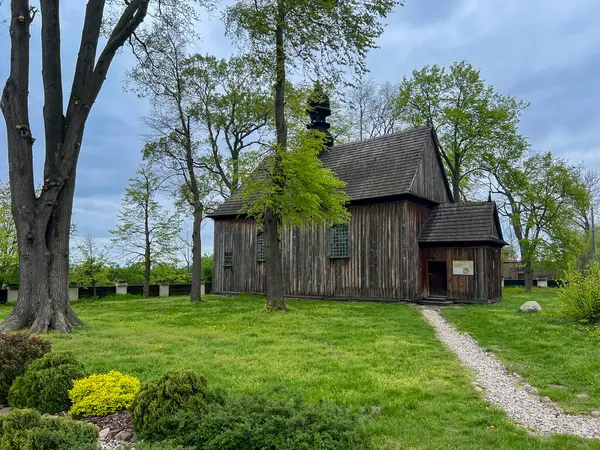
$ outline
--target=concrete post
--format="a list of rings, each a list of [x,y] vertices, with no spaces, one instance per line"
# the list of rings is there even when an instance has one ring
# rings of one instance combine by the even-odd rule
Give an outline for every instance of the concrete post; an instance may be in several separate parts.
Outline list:
[[[538,278],[537,283],[537,287],[542,287],[546,288],[548,287],[547,278],[545,277],[540,277],[542,278]]]
[[[201,296],[204,296],[205,294],[205,282],[201,282]]]
[[[119,295],[126,295],[127,293],[127,289],[128,285],[125,281],[125,283],[117,283],[115,284],[116,288],[116,294]]]
[[[168,283],[163,283],[165,284],[160,283],[162,284],[159,284],[159,297],[169,297],[170,293],[170,287]]]
[[[72,302],[78,300],[79,300],[79,287],[75,285],[73,286],[69,286],[69,298],[70,302]]]
[[[11,289],[9,286],[7,289],[7,302],[10,303],[16,303],[18,298],[18,288],[16,289]]]

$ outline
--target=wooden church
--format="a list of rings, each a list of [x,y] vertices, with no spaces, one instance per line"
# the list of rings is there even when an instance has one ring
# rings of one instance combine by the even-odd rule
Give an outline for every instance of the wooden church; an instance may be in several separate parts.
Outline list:
[[[305,232],[288,226],[281,232],[282,264],[289,297],[355,300],[429,302],[471,302],[488,303],[502,300],[501,249],[504,244],[495,202],[455,203],[444,170],[434,130],[429,126],[358,142],[334,146],[320,156],[324,166],[330,169],[347,184],[345,190],[351,199],[348,208],[352,216],[348,224],[329,226],[316,226]],[[260,293],[265,292],[264,239],[259,223],[240,214],[241,201],[231,197],[210,215],[214,222],[214,259],[213,292],[217,294]],[[329,102],[326,98],[322,103],[312,105],[310,127],[328,133]]]

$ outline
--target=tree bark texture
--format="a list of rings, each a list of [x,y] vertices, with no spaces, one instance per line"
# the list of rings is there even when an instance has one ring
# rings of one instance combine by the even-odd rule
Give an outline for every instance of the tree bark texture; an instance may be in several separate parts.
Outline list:
[[[265,249],[265,264],[268,264],[265,271],[265,278],[267,301],[267,308],[270,310],[279,311],[287,309],[284,301],[285,287],[283,280],[283,274],[279,233],[279,218],[269,209],[264,217]]]
[[[265,214],[263,225],[265,236],[265,277],[268,310],[286,310],[284,299],[286,288],[282,268],[282,256],[279,235],[280,219],[272,209],[268,209]],[[284,32],[285,15],[283,2],[278,0],[278,20],[276,30],[276,70],[275,93],[275,111],[276,139],[277,145],[273,170],[276,177],[276,182],[280,184],[284,182],[281,176],[281,152],[287,151],[287,126],[285,118],[285,88],[286,76],[285,65]],[[276,186],[281,190],[284,186]]]
[[[103,52],[96,62],[96,51],[104,7],[104,0],[88,0],[81,43],[67,115],[63,115],[63,100],[61,65],[59,0],[40,0],[42,20],[42,76],[44,92],[44,118],[46,153],[42,191],[36,196],[33,166],[33,138],[30,127],[28,105],[29,85],[30,29],[35,13],[31,8],[28,0],[12,0],[10,22],[11,55],[9,76],[4,88],[0,106],[6,122],[12,211],[17,231],[20,285],[17,303],[9,315],[0,325],[0,331],[10,331],[28,327],[37,334],[53,330],[69,332],[82,323],[71,310],[68,293],[69,239],[77,163],[86,120],[106,77],[107,72],[116,52],[145,18],[148,0],[131,0],[107,42]]]
[[[188,173],[187,181],[191,194],[190,205],[193,211],[192,254],[192,273],[190,299],[191,302],[200,302],[202,299],[202,269],[201,264],[202,260],[201,241],[201,227],[204,216],[204,206],[201,195],[200,188],[195,173],[193,143],[190,122],[190,116],[186,117],[181,101],[181,95],[178,95],[178,103],[179,115],[185,138],[186,165]]]
[[[149,192],[147,192],[146,197],[144,211],[144,227],[145,239],[144,262],[144,273],[143,298],[149,298],[150,294],[149,291],[150,287],[151,265],[152,260],[151,255],[151,241],[150,236],[151,234],[149,222]],[[146,186],[148,186],[148,182],[146,180]]]
[[[202,281],[202,264],[201,241],[201,226],[203,218],[203,210],[195,211],[194,215],[192,239],[193,244],[192,249],[192,274],[190,300],[192,302],[200,302],[202,299],[201,291]]]
[[[525,263],[524,275],[525,281],[525,291],[527,292],[531,292],[533,285],[533,277],[532,262],[528,259]]]

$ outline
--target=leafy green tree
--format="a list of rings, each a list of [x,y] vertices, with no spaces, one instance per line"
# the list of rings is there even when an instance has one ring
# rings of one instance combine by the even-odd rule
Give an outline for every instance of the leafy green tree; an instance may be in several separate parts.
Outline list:
[[[71,308],[68,295],[69,241],[77,167],[87,121],[100,92],[116,54],[140,27],[146,17],[151,0],[133,0],[125,2],[107,2],[103,0],[88,0],[85,15],[82,19],[82,34],[78,55],[64,65],[75,68],[70,94],[64,95],[63,62],[60,7],[58,0],[40,0],[39,9],[26,0],[10,0],[10,33],[5,34],[10,40],[10,67],[0,104],[7,131],[8,165],[20,264],[19,296],[16,306],[0,325],[0,331],[10,331],[30,327],[33,332],[44,333],[50,330],[69,332],[81,323]],[[30,67],[30,41],[34,19],[41,20],[41,26],[35,27],[41,34],[41,84],[43,91],[43,114],[41,108],[34,114],[43,116],[45,156],[42,189],[37,193],[35,188],[33,147],[36,139],[29,120]],[[106,39],[99,39],[102,31],[106,32]],[[176,0],[161,0],[161,3],[172,2]]]
[[[209,255],[207,254],[202,257],[202,279],[207,282],[212,282],[213,276],[213,264],[214,262],[213,255]]]
[[[502,202],[498,211],[508,218],[518,243],[522,262],[525,269],[525,289],[530,291],[533,283],[532,276],[532,267],[535,262],[542,261],[559,268],[564,268],[575,260],[583,248],[583,243],[574,218],[576,211],[589,208],[590,202],[589,192],[577,168],[549,153],[532,153],[516,161],[511,160],[497,165],[493,172],[492,192],[499,195]]]
[[[587,189],[590,200],[590,205],[583,205],[583,209],[577,209],[575,216],[575,221],[580,231],[585,242],[585,247],[578,259],[577,264],[577,268],[583,272],[591,266],[594,262],[598,260],[597,256],[596,221],[595,215],[600,211],[600,172],[584,167],[582,164],[579,168],[581,177]]]
[[[455,202],[465,198],[475,178],[482,173],[489,160],[495,158],[496,152],[509,150],[514,153],[513,158],[520,157],[527,146],[525,141],[518,133],[520,114],[527,104],[512,97],[500,94],[481,77],[479,70],[474,69],[469,63],[462,61],[445,68],[434,65],[413,71],[412,77],[403,79],[396,102],[400,119],[410,126],[417,127],[432,123],[439,137],[440,151],[452,189]]]
[[[181,267],[174,263],[163,262],[157,264],[152,268],[151,275],[151,283],[189,283],[191,278],[191,274],[185,267]]]
[[[0,183],[0,287],[4,284],[18,284],[18,271],[19,265],[17,243],[17,234],[11,210],[10,186],[6,183]]]
[[[96,286],[103,285],[109,284],[106,252],[98,248],[96,240],[88,231],[77,244],[76,249],[78,254],[75,260],[77,263],[72,266],[70,274],[70,281],[82,286],[91,286],[93,290],[93,296],[96,297]]]
[[[228,198],[239,189],[244,176],[256,168],[262,145],[268,141],[268,137],[272,130],[272,92],[257,61],[248,55],[242,55],[220,60],[212,56],[195,55],[188,61],[188,65],[184,72],[187,82],[195,93],[194,118],[203,136],[199,144],[206,150],[198,159],[198,165],[210,178],[211,189],[217,192],[221,198]]]
[[[269,90],[257,81],[250,58],[239,57],[221,61],[211,56],[189,55],[188,48],[195,37],[191,21],[187,20],[174,20],[166,13],[165,20],[157,22],[142,45],[137,46],[138,63],[129,75],[130,87],[139,94],[148,98],[152,106],[152,113],[144,119],[151,134],[150,141],[144,150],[144,157],[153,162],[171,182],[173,192],[178,198],[182,210],[193,218],[192,244],[192,286],[190,298],[192,302],[201,301],[201,228],[206,209],[210,207],[214,194],[226,199],[238,187],[245,165],[255,160],[248,152],[257,145],[269,120],[268,112]]]
[[[126,282],[131,285],[140,285],[144,284],[144,261],[140,261],[125,265],[112,264],[108,267],[108,278],[111,283]]]
[[[151,141],[143,148],[144,158],[160,168],[163,178],[172,180],[173,190],[193,217],[192,243],[192,286],[190,300],[194,302],[201,301],[200,259],[201,255],[201,227],[205,212],[205,198],[208,193],[196,163],[198,151],[198,144],[193,125],[193,117],[194,93],[183,74],[189,58],[187,47],[194,36],[190,20],[177,20],[177,16],[171,17],[165,14],[165,20],[158,22],[142,45],[138,46],[138,63],[129,75],[130,87],[140,95],[149,99],[153,112],[144,120],[151,133]]]
[[[157,195],[161,189],[162,180],[152,172],[151,166],[144,164],[137,170],[137,177],[131,179],[126,191],[119,214],[119,223],[116,229],[110,231],[113,236],[112,241],[115,246],[130,263],[142,261],[144,265],[144,281],[143,296],[148,299],[152,266],[156,263],[172,260],[175,250],[175,239],[180,231],[181,220],[176,214],[170,215],[158,202]]]
[[[237,0],[225,10],[225,20],[228,34],[244,45],[264,69],[266,76],[273,82],[275,99],[273,113],[275,125],[275,143],[269,147],[267,156],[261,169],[249,178],[244,194],[247,213],[261,222],[265,235],[265,262],[267,307],[274,310],[286,309],[283,298],[286,288],[281,266],[280,227],[284,225],[305,225],[314,223],[343,221],[348,218],[343,206],[347,198],[341,189],[343,185],[332,173],[322,167],[317,157],[320,152],[325,150],[326,137],[316,132],[289,128],[291,115],[297,115],[301,107],[288,96],[288,78],[292,73],[315,74],[324,81],[337,82],[348,72],[365,73],[365,57],[383,31],[381,19],[386,17],[399,2],[395,0],[349,0],[342,2],[334,0],[315,1],[311,0]]]

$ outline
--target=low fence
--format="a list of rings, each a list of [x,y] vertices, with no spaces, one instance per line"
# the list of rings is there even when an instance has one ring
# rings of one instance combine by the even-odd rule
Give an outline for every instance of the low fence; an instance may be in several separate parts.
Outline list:
[[[543,287],[547,287],[554,288],[559,287],[559,280],[545,280],[538,282],[538,280],[533,280],[533,286],[536,287],[538,286]],[[513,280],[503,279],[503,286],[508,287],[525,287],[525,280]],[[546,286],[542,285],[546,282]]]
[[[129,285],[126,283],[120,283],[114,286],[96,286],[95,291],[96,297],[101,298],[112,295],[121,295],[126,294],[143,296],[143,285]],[[150,286],[150,297],[184,296],[191,294],[191,284],[159,284]],[[94,298],[94,287],[69,287],[69,297],[71,301],[81,299]],[[0,304],[11,302],[16,302],[18,295],[18,286],[13,286],[8,289],[0,289]],[[202,285],[202,295],[212,293],[212,283],[204,282]]]

